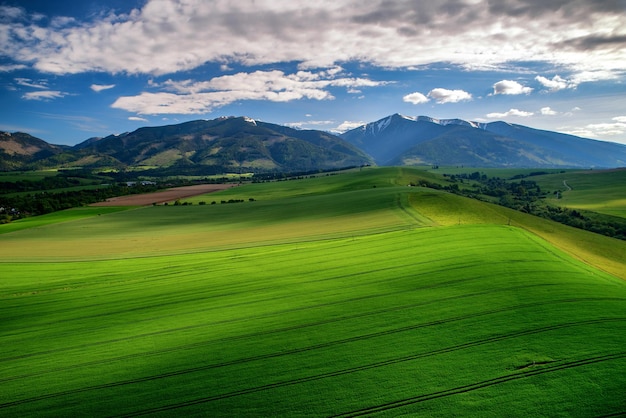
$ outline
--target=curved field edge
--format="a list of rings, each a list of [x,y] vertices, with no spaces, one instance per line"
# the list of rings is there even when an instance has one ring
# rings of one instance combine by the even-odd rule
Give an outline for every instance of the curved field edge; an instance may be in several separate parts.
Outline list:
[[[532,233],[559,249],[598,269],[608,272],[626,281],[626,242],[564,225],[548,220],[496,205],[434,190],[429,190],[412,194],[409,199],[413,208],[439,225],[444,226],[470,224],[496,224],[516,226]]]
[[[20,233],[0,235],[0,243],[7,260],[38,261],[53,261],[57,259],[124,258],[166,255],[176,253],[207,251],[231,248],[334,238],[403,229],[432,224],[432,222],[407,208],[406,190],[388,187],[351,190],[334,194],[307,195],[288,198],[218,205],[166,206],[150,207],[20,231]]]
[[[550,248],[527,231],[511,226],[486,224],[414,229],[341,239],[139,259],[29,264],[9,263],[1,265],[2,328],[0,350],[1,414],[12,415],[128,415],[162,414],[227,416],[240,415],[353,415],[376,412],[445,416],[460,415],[502,416],[515,411],[521,415],[604,415],[623,411],[624,362],[626,287],[624,283]]]

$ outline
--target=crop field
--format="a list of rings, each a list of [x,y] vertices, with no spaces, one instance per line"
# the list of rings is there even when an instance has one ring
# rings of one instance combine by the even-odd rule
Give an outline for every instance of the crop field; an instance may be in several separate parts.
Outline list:
[[[562,190],[561,199],[551,199],[551,203],[572,208],[589,210],[609,215],[618,216],[626,218],[626,169],[614,169],[616,170],[592,171],[577,171],[534,177],[542,187],[546,187],[552,190]]]
[[[189,199],[193,202],[218,200],[216,205],[162,206],[125,210],[87,207],[81,217],[69,211],[52,220],[0,234],[0,416],[434,416],[605,416],[626,413],[626,314],[626,243],[439,191],[405,186],[412,178],[431,175],[418,170],[376,169],[311,179],[248,185]],[[241,203],[219,203],[233,199]]]
[[[54,170],[43,170],[39,171],[19,172],[0,172],[0,182],[6,182],[25,181],[23,180],[32,181],[36,181],[41,180],[46,177],[57,176],[58,172]]]

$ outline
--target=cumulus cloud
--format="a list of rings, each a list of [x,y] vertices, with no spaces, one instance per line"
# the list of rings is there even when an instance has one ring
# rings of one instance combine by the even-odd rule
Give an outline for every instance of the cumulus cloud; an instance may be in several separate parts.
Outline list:
[[[139,114],[197,114],[210,113],[213,109],[243,100],[264,100],[276,102],[285,102],[302,99],[323,100],[335,99],[328,87],[342,87],[348,89],[359,87],[372,87],[386,84],[386,81],[376,81],[364,78],[344,77],[336,77],[341,73],[333,70],[316,73],[308,71],[299,71],[293,74],[286,74],[282,71],[275,70],[271,71],[257,71],[250,73],[241,72],[236,74],[216,77],[206,81],[184,80],[168,80],[161,84],[152,83],[151,86],[164,89],[156,93],[144,92],[136,96],[119,97],[111,106]]]
[[[105,85],[92,84],[90,87],[93,91],[98,92],[105,90],[111,89],[115,87],[116,86],[115,84]]]
[[[421,93],[417,92],[415,92],[406,95],[403,97],[403,101],[409,103],[416,104],[414,105],[425,103],[429,101],[430,99]]]
[[[584,126],[568,129],[564,129],[564,132],[574,135],[599,139],[626,134],[626,122],[617,121],[612,123],[611,122],[603,123],[588,124]]]
[[[451,103],[455,103],[463,101],[468,101],[472,99],[472,95],[466,91],[460,90],[450,90],[442,88],[435,88],[428,93],[428,97],[433,99],[439,104]]]
[[[93,71],[164,74],[195,68],[207,62],[218,63],[229,69],[232,63],[247,65],[298,62],[302,68],[321,68],[340,62],[358,61],[386,67],[407,68],[438,62],[448,62],[474,68],[495,66],[520,59],[522,50],[525,60],[555,63],[581,71],[604,71],[623,70],[626,65],[626,15],[620,2],[586,0],[550,2],[511,0],[501,2],[444,0],[435,2],[417,1],[388,1],[366,2],[354,0],[294,0],[286,2],[243,0],[235,2],[227,0],[146,0],[140,8],[126,14],[107,14],[82,23],[61,17],[46,19],[25,13],[22,9],[2,6],[0,34],[0,50],[16,64],[31,64],[40,71],[61,74]]]
[[[366,124],[365,122],[361,121],[345,121],[340,124],[334,129],[332,129],[332,131],[337,133],[341,133],[357,128]]]
[[[505,95],[511,95],[530,94],[533,89],[529,87],[524,86],[516,81],[508,80],[501,80],[493,85],[494,90],[493,94],[496,95],[500,94]]]
[[[603,70],[595,70],[593,71],[583,71],[574,73],[570,78],[566,79],[563,78],[558,75],[553,76],[551,79],[541,76],[536,76],[535,79],[537,81],[550,92],[553,92],[565,89],[576,89],[581,83],[595,82],[605,80],[613,80],[618,78],[619,74],[615,71]]]
[[[508,111],[503,113],[500,113],[496,112],[487,114],[486,117],[491,119],[496,118],[503,118],[511,116],[522,117],[528,117],[533,115],[535,113],[531,112],[524,111],[514,108],[513,108]]]
[[[557,91],[569,88],[575,87],[576,85],[570,81],[564,79],[559,76],[560,75],[556,75],[551,79],[541,76],[536,76],[535,78],[542,86],[546,88],[550,91]]]
[[[543,107],[540,109],[540,113],[543,115],[548,116],[556,115],[558,113],[552,109],[550,108],[552,107]]]
[[[68,94],[60,91],[48,90],[41,90],[43,91],[38,91],[25,93],[22,97],[27,100],[45,101],[63,97]]]
[[[127,118],[131,121],[148,122],[148,120],[144,118],[140,117],[132,116]]]

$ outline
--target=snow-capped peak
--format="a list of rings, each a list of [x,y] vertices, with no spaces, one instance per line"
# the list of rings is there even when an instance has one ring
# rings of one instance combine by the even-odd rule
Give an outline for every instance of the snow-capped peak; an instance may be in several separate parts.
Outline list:
[[[256,126],[257,125],[255,120],[251,118],[245,116],[243,117],[244,121]]]
[[[365,131],[373,135],[377,135],[378,134],[400,120],[404,120],[414,122],[427,122],[443,126],[452,125],[456,125],[468,127],[485,130],[487,124],[479,122],[465,120],[456,118],[452,119],[440,119],[422,115],[413,117],[414,116],[408,116],[397,113],[374,122],[369,123],[358,128],[362,131]]]
[[[404,119],[412,121],[416,121],[417,119],[417,117],[408,116],[400,114],[398,114],[396,115]]]
[[[418,116],[417,119],[419,121],[424,121],[433,123],[444,126],[449,125],[458,125],[476,128],[481,128],[480,124],[476,122],[459,119],[455,118],[456,119],[438,119],[426,116]]]
[[[416,121],[416,118],[408,116],[402,115],[397,113],[386,117],[375,122],[370,123],[364,126],[363,129],[368,131],[373,134],[377,134],[381,132],[389,126],[390,126],[395,119],[399,118],[411,121]]]

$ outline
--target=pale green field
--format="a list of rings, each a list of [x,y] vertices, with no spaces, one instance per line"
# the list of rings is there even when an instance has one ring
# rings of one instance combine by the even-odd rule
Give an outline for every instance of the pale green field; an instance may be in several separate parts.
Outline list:
[[[614,216],[626,217],[626,168],[617,170],[587,171],[578,171],[533,177],[531,179],[537,181],[540,186],[552,191],[562,190],[561,199],[557,199],[553,196],[548,202],[556,205],[579,209],[584,209]]]
[[[607,416],[626,412],[626,243],[459,196],[405,185],[429,173],[408,169],[381,169],[303,180],[249,185],[191,199],[219,204],[152,207],[106,213],[64,213],[28,228],[0,234],[0,416],[361,416]],[[227,199],[244,199],[244,203],[220,204]]]

